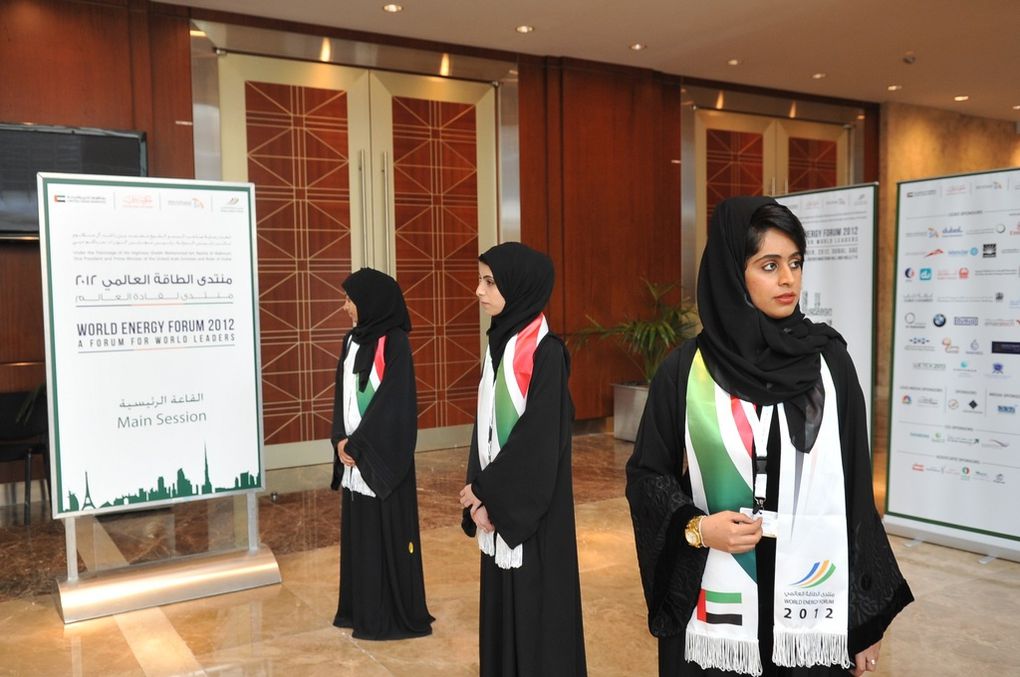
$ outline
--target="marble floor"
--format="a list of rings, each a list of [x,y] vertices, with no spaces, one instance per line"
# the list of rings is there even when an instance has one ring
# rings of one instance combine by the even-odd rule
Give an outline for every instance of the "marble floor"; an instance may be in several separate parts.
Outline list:
[[[52,595],[55,578],[65,572],[63,523],[49,521],[38,504],[30,526],[21,525],[21,507],[0,508],[0,675],[374,675],[452,676],[477,674],[477,548],[460,533],[456,495],[463,478],[464,449],[419,453],[417,464],[426,584],[430,610],[437,619],[431,637],[384,643],[357,640],[330,625],[335,610],[338,560],[337,495],[324,488],[330,472],[327,466],[267,472],[268,493],[259,499],[261,538],[276,553],[284,583],[64,626]],[[976,554],[892,537],[892,543],[917,600],[901,614],[884,640],[879,675],[1020,675],[1015,643],[1020,636],[1020,564],[999,560],[981,564]],[[602,434],[575,437],[574,470],[579,555],[589,673],[594,676],[655,675],[655,642],[647,633],[628,510],[623,494],[623,468],[632,446]],[[80,566],[85,571],[244,544],[238,517],[244,501],[223,499],[103,518],[79,524]],[[883,485],[884,462],[876,458],[876,489]],[[86,527],[92,540],[80,538]]]

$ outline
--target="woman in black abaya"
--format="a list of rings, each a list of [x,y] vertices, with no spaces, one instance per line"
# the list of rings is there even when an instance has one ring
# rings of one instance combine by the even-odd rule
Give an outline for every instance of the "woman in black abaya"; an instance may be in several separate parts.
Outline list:
[[[699,274],[698,301],[704,331],[669,355],[654,378],[626,477],[650,631],[659,639],[660,675],[681,676],[753,674],[794,676],[860,674],[877,669],[881,637],[894,616],[913,598],[898,568],[875,507],[863,392],[841,335],[827,325],[810,323],[798,309],[806,237],[797,217],[768,197],[726,199],[715,210]]]
[[[417,423],[415,378],[408,333],[412,329],[403,296],[397,282],[380,271],[364,268],[350,275],[342,284],[347,296],[344,307],[355,325],[345,338],[337,369],[331,441],[335,451],[332,490],[342,489],[339,604],[333,625],[352,628],[354,637],[378,641],[430,635],[432,620],[425,599],[414,464]]]
[[[484,312],[492,317],[479,397],[478,414],[468,459],[467,484],[460,493],[466,534],[477,537],[481,551],[480,598],[480,674],[484,677],[569,677],[586,674],[572,489],[571,432],[574,411],[567,386],[570,362],[563,342],[549,331],[543,312],[553,289],[553,266],[548,257],[519,243],[507,243],[491,248],[479,257],[479,283],[475,293]]]

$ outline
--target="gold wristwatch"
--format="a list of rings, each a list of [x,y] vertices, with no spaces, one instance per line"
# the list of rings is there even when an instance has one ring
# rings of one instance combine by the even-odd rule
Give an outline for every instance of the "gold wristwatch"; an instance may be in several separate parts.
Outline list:
[[[701,523],[705,516],[701,514],[691,519],[687,524],[685,528],[685,537],[688,544],[692,547],[697,548],[701,548],[705,547],[701,532]]]

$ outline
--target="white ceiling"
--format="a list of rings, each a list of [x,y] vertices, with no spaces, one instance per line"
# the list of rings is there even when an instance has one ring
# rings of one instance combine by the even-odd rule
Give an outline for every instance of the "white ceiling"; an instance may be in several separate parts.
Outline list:
[[[873,102],[895,101],[1020,122],[1020,65],[1020,0],[541,0],[398,0],[405,10],[394,15],[381,10],[386,0],[163,0],[177,4],[356,30],[545,56],[565,56],[648,68],[672,74]],[[523,36],[513,29],[522,23],[534,26],[534,32]],[[628,45],[638,42],[648,44],[644,51],[633,52]],[[917,57],[912,66],[902,60],[909,50]],[[903,85],[898,93],[886,90],[889,84]],[[954,102],[955,95],[969,95],[968,102]],[[815,72],[826,73],[825,79],[811,79]],[[733,58],[741,60],[738,66],[726,65]]]

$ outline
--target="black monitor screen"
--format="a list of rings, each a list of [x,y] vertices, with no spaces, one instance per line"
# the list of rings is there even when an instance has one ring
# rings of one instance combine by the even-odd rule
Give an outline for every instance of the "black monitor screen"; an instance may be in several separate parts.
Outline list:
[[[106,130],[0,124],[0,233],[15,234],[38,234],[37,172],[81,173],[129,176],[143,176],[147,175],[145,140],[144,132],[115,132]]]

